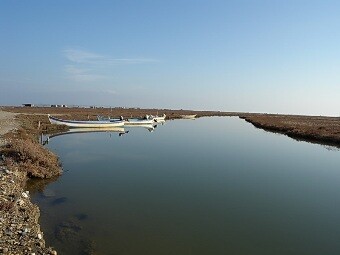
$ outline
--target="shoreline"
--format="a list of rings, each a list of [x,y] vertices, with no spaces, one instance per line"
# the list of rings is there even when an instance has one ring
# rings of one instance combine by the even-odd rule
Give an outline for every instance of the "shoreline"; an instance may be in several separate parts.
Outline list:
[[[300,141],[308,142],[310,143],[340,148],[340,118],[338,117],[307,116],[289,115],[254,114],[250,115],[240,115],[239,118],[243,119],[247,122],[252,124],[254,127],[262,129],[266,131],[285,135],[295,140]]]
[[[23,169],[24,166],[17,163],[10,157],[5,156],[7,150],[16,142],[21,140],[15,138],[15,133],[17,133],[21,126],[16,114],[11,114],[0,110],[0,186],[0,254],[47,254],[56,255],[57,253],[52,247],[46,247],[44,236],[39,223],[40,211],[37,205],[33,204],[31,201],[29,192],[26,189],[26,183],[28,179],[27,169]]]
[[[5,254],[58,254],[52,247],[45,247],[45,241],[39,223],[40,212],[38,206],[32,203],[26,190],[26,181],[31,178],[39,178],[43,179],[56,178],[62,174],[56,155],[52,155],[50,151],[38,143],[38,135],[42,133],[63,131],[66,127],[51,125],[48,120],[47,113],[54,114],[69,119],[95,119],[97,115],[135,117],[147,114],[166,114],[168,119],[178,119],[182,115],[195,114],[199,117],[221,116],[225,117],[232,116],[241,118],[258,128],[268,131],[283,134],[293,139],[325,145],[329,145],[340,148],[340,118],[332,117],[301,116],[293,115],[280,115],[207,111],[140,109],[128,109],[118,108],[110,109],[46,108],[0,107],[0,119],[2,126],[0,124],[0,199],[0,213],[0,253]],[[15,157],[16,153],[9,153],[8,149],[14,146],[19,146],[15,141],[20,141],[26,146],[21,148],[21,158],[23,152],[29,157],[34,157],[38,155],[42,158],[48,158],[48,162],[37,162],[37,169],[28,171],[27,165],[23,164],[19,159]],[[49,158],[53,158],[50,163]],[[6,154],[5,158],[1,156]]]

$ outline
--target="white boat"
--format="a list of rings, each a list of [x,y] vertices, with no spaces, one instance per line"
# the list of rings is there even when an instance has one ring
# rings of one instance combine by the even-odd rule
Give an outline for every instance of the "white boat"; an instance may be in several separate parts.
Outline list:
[[[112,121],[110,122],[121,121],[125,119],[121,116],[122,117],[118,118],[105,117],[103,116],[97,115],[97,120],[100,121]]]
[[[124,121],[118,120],[120,121],[84,121],[68,120],[64,120],[53,117],[49,115],[48,116],[49,120],[51,124],[64,125],[74,128],[103,128],[116,127],[120,127],[124,126]]]
[[[111,122],[124,121],[124,125],[126,126],[143,125],[150,125],[155,123],[154,118],[151,116],[147,115],[143,118],[129,118],[125,120],[124,119],[123,117],[118,118],[120,119],[115,118],[99,116],[97,116],[98,121],[107,121]]]
[[[143,119],[135,118],[131,118],[124,121],[124,123],[125,126],[144,125],[150,125],[154,124],[154,120],[152,119]]]
[[[125,121],[124,125],[128,126],[135,125],[150,125],[154,124],[154,120],[152,116],[147,115],[143,118],[130,118],[126,120]]]
[[[192,115],[181,115],[181,118],[186,119],[195,119],[197,115],[198,114],[194,114]]]
[[[164,122],[166,117],[166,115],[164,114],[161,116],[159,116],[157,115],[153,117],[154,122]]]

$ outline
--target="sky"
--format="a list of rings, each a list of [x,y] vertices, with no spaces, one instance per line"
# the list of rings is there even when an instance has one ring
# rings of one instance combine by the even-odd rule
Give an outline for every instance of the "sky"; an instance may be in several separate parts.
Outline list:
[[[318,0],[240,0],[234,1],[204,0],[113,0],[109,1],[35,0],[30,1],[2,0],[0,4],[0,105],[19,105],[25,103],[48,104],[87,105],[208,110],[340,116],[340,1]]]

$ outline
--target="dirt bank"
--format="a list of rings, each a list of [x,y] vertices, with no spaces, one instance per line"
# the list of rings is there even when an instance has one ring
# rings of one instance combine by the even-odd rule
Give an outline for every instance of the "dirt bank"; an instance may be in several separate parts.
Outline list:
[[[30,135],[21,127],[18,115],[10,113],[4,112],[0,110],[0,212],[0,254],[58,254],[51,248],[46,248],[43,234],[40,229],[39,220],[40,213],[39,208],[30,201],[30,194],[25,189],[27,178],[31,176],[46,178],[60,174],[61,170],[57,165],[57,157],[52,155],[44,148]],[[44,161],[43,157],[50,158]],[[52,164],[51,157],[54,160]]]
[[[15,113],[5,112],[0,110],[0,146],[2,146],[6,144],[6,141],[3,136],[4,135],[12,130],[16,129],[19,125],[15,118],[17,114]]]

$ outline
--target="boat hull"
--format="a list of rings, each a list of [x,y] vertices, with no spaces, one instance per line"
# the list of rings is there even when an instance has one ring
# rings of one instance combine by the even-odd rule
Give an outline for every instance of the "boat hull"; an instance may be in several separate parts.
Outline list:
[[[49,120],[51,124],[64,125],[65,125],[71,128],[105,128],[116,127],[120,127],[124,126],[124,121],[118,121],[114,122],[106,121],[82,121],[64,120],[60,119],[50,116],[48,116]]]
[[[157,116],[153,117],[153,120],[156,122],[164,122],[166,117],[166,116],[164,113],[163,116]]]
[[[191,115],[181,115],[181,118],[186,119],[195,119],[197,115],[195,114]]]
[[[142,119],[138,118],[129,118],[131,119],[123,120],[125,126],[145,125],[151,125],[155,123],[153,122],[157,122],[155,119],[155,118]],[[105,121],[116,122],[122,120],[123,118],[122,116],[121,119],[105,118],[106,117],[97,116],[98,121]],[[159,121],[160,123],[162,118],[164,122],[164,118],[163,117],[159,117],[160,120]]]
[[[155,122],[154,121],[153,119],[147,119],[143,120],[137,119],[129,119],[125,121],[124,124],[126,126],[142,125],[151,125]]]

